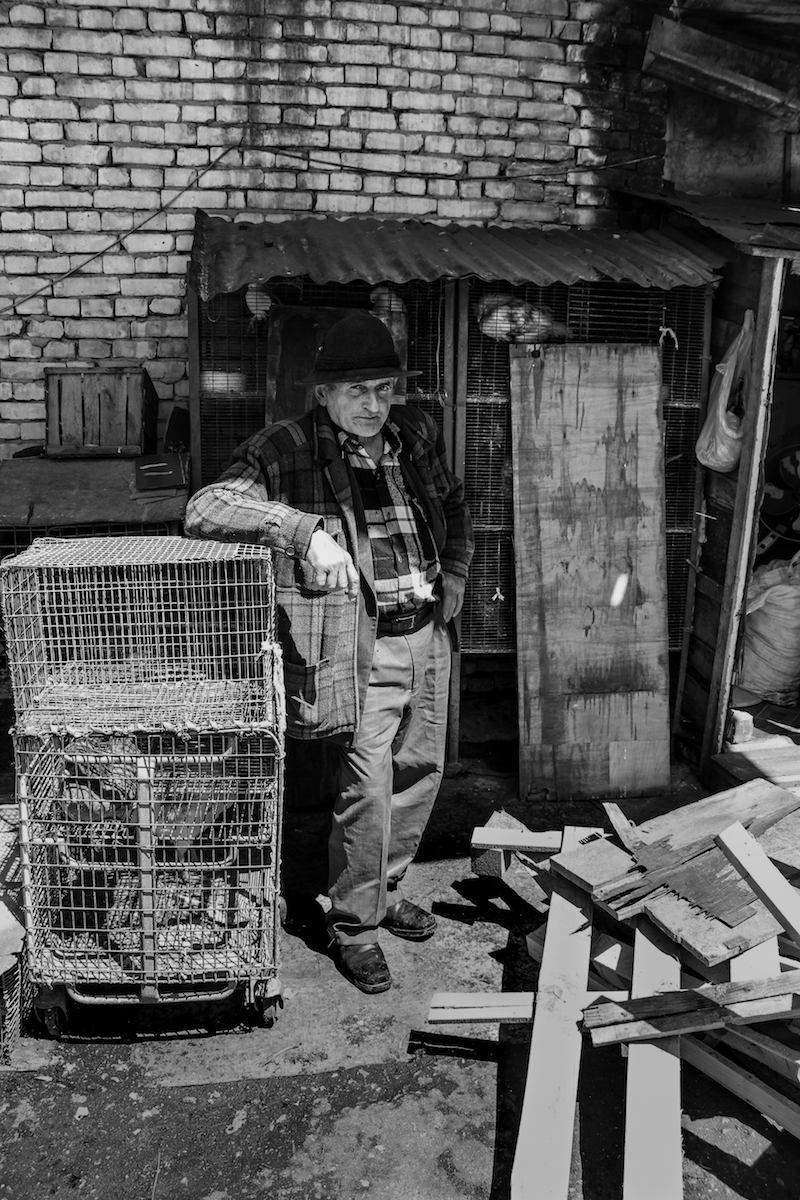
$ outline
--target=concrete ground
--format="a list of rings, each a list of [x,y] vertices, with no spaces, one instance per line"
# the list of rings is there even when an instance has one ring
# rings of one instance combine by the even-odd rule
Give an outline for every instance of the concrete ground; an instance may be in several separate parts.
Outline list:
[[[126,1019],[112,1007],[79,1010],[61,1042],[29,1029],[0,1076],[0,1200],[83,1196],[98,1200],[349,1200],[506,1200],[526,1069],[529,1025],[432,1027],[425,1020],[433,991],[533,990],[537,968],[526,952],[525,935],[545,919],[527,870],[515,869],[509,885],[472,876],[469,854],[470,831],[502,807],[534,828],[555,828],[561,823],[600,824],[603,811],[594,805],[519,804],[512,759],[498,755],[464,760],[447,778],[406,892],[438,914],[439,931],[433,940],[415,945],[385,936],[384,947],[396,982],[385,995],[365,997],[344,980],[322,949],[319,909],[313,899],[323,871],[326,815],[315,811],[287,813],[284,872],[289,904],[282,946],[283,1015],[273,1030],[246,1027],[238,1009],[151,1010]],[[682,1078],[686,1200],[767,1200],[800,1196],[799,1143],[687,1067]],[[617,1049],[589,1050],[584,1055],[569,1200],[620,1200],[621,1158],[624,1100],[624,1061]],[[6,887],[14,893],[13,805],[3,805]],[[681,772],[672,797],[660,801],[669,808],[702,794],[691,776]],[[10,801],[8,763],[0,776],[1,800]]]

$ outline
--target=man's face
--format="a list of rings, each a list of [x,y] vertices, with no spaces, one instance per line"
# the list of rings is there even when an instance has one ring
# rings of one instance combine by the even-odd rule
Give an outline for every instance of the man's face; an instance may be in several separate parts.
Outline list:
[[[368,440],[380,432],[387,418],[395,389],[396,380],[393,376],[380,379],[354,382],[345,382],[322,385],[317,390],[317,396],[320,403],[326,406],[334,423],[346,432],[363,441]]]

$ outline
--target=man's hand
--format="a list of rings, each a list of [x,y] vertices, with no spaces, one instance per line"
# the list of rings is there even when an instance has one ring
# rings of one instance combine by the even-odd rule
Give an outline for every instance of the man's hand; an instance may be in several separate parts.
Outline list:
[[[358,596],[360,583],[358,573],[350,554],[344,549],[324,530],[318,529],[312,535],[307,556],[302,562],[306,585],[327,592],[341,590],[346,591],[350,599],[354,599]]]
[[[449,622],[460,613],[464,599],[466,582],[463,578],[443,571],[443,599],[442,612],[445,622]]]

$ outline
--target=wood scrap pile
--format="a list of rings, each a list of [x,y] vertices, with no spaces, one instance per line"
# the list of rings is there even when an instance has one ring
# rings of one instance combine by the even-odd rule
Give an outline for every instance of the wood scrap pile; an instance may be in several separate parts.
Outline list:
[[[569,1186],[578,1080],[582,1055],[594,1047],[619,1044],[627,1057],[623,1200],[651,1199],[654,1179],[659,1181],[658,1198],[677,1200],[682,1196],[680,1062],[687,1061],[800,1139],[800,1094],[792,1095],[800,1079],[800,1039],[791,1024],[800,1014],[800,894],[790,880],[800,874],[800,797],[764,780],[754,780],[634,827],[616,805],[604,805],[612,832],[567,827],[554,854],[553,835],[510,829],[507,821],[474,832],[474,863],[486,871],[487,855],[497,854],[493,867],[501,875],[511,854],[540,855],[535,878],[550,900],[545,925],[528,935],[529,952],[540,961],[536,992],[483,995],[441,994],[434,996],[428,1018],[430,1022],[532,1021],[528,1069],[512,1177],[511,1200],[566,1200]],[[753,1027],[771,1021],[768,1034]]]

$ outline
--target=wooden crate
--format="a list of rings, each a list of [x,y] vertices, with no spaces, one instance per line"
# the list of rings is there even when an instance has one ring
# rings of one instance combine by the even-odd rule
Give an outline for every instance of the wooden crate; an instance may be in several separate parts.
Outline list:
[[[46,368],[46,452],[49,457],[97,457],[113,455],[136,456],[157,451],[158,396],[146,370],[139,364],[124,363],[96,368],[66,367]]]

